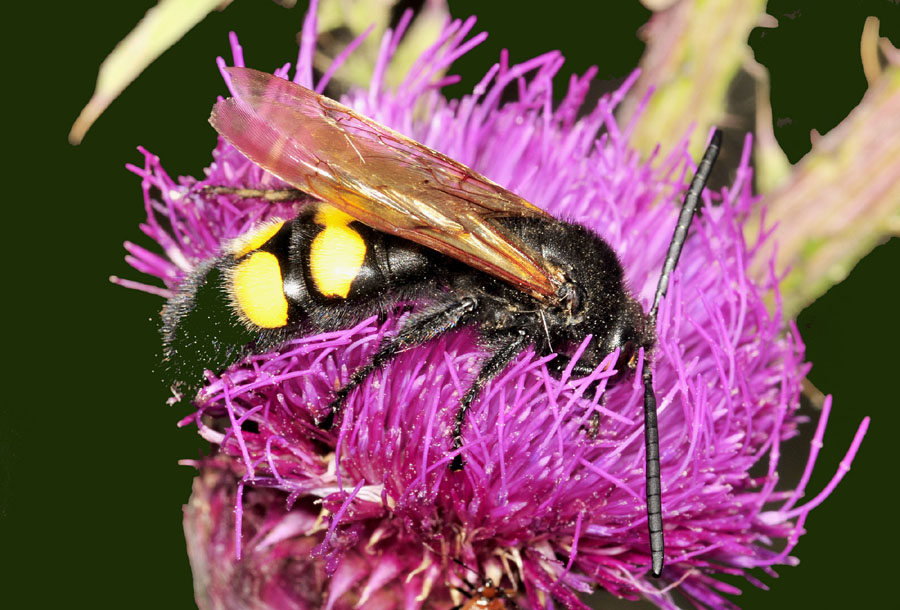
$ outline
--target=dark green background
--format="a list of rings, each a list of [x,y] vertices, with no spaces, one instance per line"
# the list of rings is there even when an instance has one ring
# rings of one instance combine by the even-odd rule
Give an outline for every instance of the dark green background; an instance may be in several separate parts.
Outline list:
[[[72,2],[8,9],[3,36],[5,67],[4,190],[5,232],[13,238],[4,258],[7,359],[0,431],[0,541],[4,594],[11,607],[194,608],[181,525],[181,506],[189,495],[192,472],[175,461],[199,455],[204,446],[193,430],[174,427],[182,413],[165,406],[167,393],[152,373],[159,351],[156,320],[161,300],[108,284],[109,274],[141,278],[123,262],[123,240],[147,244],[136,227],[144,219],[139,179],[124,170],[124,162],[143,163],[134,146],[141,144],[160,156],[171,175],[201,173],[216,139],[205,120],[216,95],[225,92],[213,59],[228,52],[227,31],[238,30],[249,65],[266,69],[294,60],[302,7],[288,11],[268,2],[239,0],[224,12],[210,17],[148,69],[100,119],[79,148],[65,143],[69,127],[92,91],[99,63],[154,2]],[[835,494],[806,522],[809,532],[794,552],[803,560],[798,568],[781,568],[782,579],[763,578],[773,589],[768,594],[750,588],[739,602],[744,608],[879,607],[894,595],[884,586],[898,545],[894,497],[897,414],[897,270],[900,265],[900,245],[896,239],[867,257],[850,276],[800,317],[799,324],[815,367],[810,378],[824,391],[836,394],[835,409],[810,492],[818,492],[835,470],[862,416],[872,415],[872,427],[854,466]],[[899,44],[897,2],[871,1],[834,11],[813,0],[769,4],[782,27],[751,36],[758,58],[772,70],[774,117],[791,121],[775,131],[793,161],[809,150],[809,129],[827,132],[859,101],[866,86],[859,63],[859,37],[866,14],[881,15],[883,31]],[[564,73],[600,64],[600,79],[622,79],[636,64],[643,48],[633,34],[649,13],[639,5],[622,3],[614,12],[582,8],[587,2],[456,2],[451,7],[457,17],[477,11],[491,39],[459,63],[468,90],[506,46],[515,62],[557,47],[570,59]],[[808,449],[808,439],[789,443],[787,460],[800,461]]]

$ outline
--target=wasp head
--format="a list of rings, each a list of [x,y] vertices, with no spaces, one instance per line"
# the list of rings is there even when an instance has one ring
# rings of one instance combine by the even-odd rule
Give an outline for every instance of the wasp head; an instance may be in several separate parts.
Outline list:
[[[616,378],[628,375],[636,370],[639,351],[643,347],[645,354],[655,345],[655,337],[654,326],[650,318],[646,315],[638,302],[628,295],[623,295],[621,306],[617,313],[611,318],[607,331],[600,344],[600,354],[609,354],[619,349],[618,357],[615,368],[618,372]]]

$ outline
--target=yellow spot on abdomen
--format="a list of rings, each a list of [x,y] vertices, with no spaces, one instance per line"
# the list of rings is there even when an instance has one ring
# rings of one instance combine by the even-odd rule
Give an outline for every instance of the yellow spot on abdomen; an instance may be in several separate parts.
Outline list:
[[[231,275],[231,286],[234,303],[243,315],[252,323],[263,328],[277,328],[287,325],[288,304],[283,291],[283,280],[279,261],[273,254],[266,252],[254,252],[234,268]]]
[[[323,204],[316,213],[315,222],[324,227],[314,239],[310,247],[310,275],[318,291],[326,297],[347,297],[352,284],[363,264],[366,252],[365,242],[359,234],[348,226],[354,219],[338,209]]]
[[[348,225],[356,219],[335,207],[325,204],[320,204],[317,209],[314,219],[317,224],[327,227],[337,225]]]
[[[261,247],[282,228],[285,222],[284,220],[265,223],[237,238],[231,243],[230,250],[234,258],[238,259]]]

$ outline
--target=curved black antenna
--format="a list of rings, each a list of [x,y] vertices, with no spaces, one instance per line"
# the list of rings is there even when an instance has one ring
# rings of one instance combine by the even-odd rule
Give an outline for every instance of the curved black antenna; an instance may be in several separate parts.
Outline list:
[[[478,571],[471,567],[467,565],[460,560],[455,557],[449,557],[452,561],[460,566],[476,575],[480,580],[484,581],[486,579]]]
[[[644,385],[644,420],[645,425],[646,485],[647,513],[651,555],[651,572],[654,577],[660,577],[664,562],[664,540],[662,518],[659,442],[656,399],[652,385],[652,373],[649,366],[645,361],[642,377]],[[703,189],[721,148],[722,132],[717,128],[700,162],[696,173],[686,194],[678,220],[664,263],[649,317],[651,324],[655,327],[659,304],[667,291],[670,276],[678,261]]]
[[[655,322],[660,301],[667,291],[670,276],[678,261],[702,191],[708,179],[721,147],[722,131],[716,128],[710,142],[699,164],[685,197],[675,230],[666,255],[657,288],[653,304],[649,316],[651,321]]]

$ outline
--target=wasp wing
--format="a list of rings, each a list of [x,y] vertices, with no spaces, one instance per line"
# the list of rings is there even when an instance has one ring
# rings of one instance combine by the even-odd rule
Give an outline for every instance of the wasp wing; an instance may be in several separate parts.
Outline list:
[[[284,79],[247,68],[229,68],[228,72],[236,97],[217,102],[209,120],[218,132],[253,162],[297,188],[340,209],[370,227],[399,236],[455,258],[538,297],[553,297],[559,281],[555,272],[547,267],[531,250],[492,221],[496,218],[514,216],[551,218],[542,210],[456,161],[371,120],[334,101]]]

